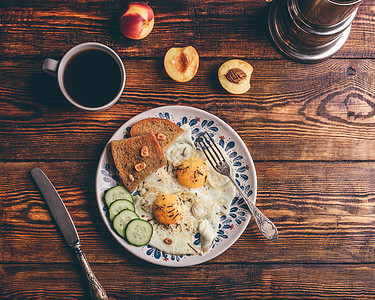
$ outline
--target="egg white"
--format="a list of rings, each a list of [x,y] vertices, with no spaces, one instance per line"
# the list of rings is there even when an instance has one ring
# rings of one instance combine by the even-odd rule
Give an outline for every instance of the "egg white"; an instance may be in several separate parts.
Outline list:
[[[134,198],[135,209],[140,218],[150,221],[154,229],[153,235],[149,244],[154,247],[164,252],[177,255],[186,254],[205,254],[210,250],[215,238],[221,216],[228,214],[231,202],[235,196],[235,189],[232,183],[224,176],[219,174],[212,168],[202,152],[196,149],[191,137],[191,128],[187,125],[180,126],[184,131],[168,149],[165,153],[166,162],[166,166],[159,169],[143,181],[136,189],[137,192]],[[178,166],[186,159],[192,157],[199,158],[205,162],[209,168],[207,182],[202,186],[198,188],[188,188],[180,184],[175,174],[174,169]],[[153,214],[152,206],[157,197],[161,193],[173,195],[179,198],[182,204],[182,219],[175,224],[167,226],[159,223],[154,219]],[[170,245],[165,242],[166,238],[173,241]],[[201,242],[197,243],[198,234]]]

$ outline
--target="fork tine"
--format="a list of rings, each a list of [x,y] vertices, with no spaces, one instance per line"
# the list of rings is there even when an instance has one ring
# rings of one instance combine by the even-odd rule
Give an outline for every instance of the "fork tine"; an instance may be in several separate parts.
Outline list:
[[[209,149],[210,148],[205,142],[202,138],[202,137],[203,136],[199,137],[198,142],[202,150],[212,166],[216,169],[216,163],[212,156],[212,155]]]
[[[219,172],[218,166],[219,168],[219,163],[215,157],[214,153],[212,151],[211,146],[204,141],[203,138],[200,137],[200,145],[206,157],[213,168],[218,172]],[[203,144],[203,148],[202,146]]]
[[[204,134],[203,136],[206,141],[210,146],[208,147],[210,151],[210,154],[214,159],[217,165],[218,164],[219,164],[221,160],[220,156],[217,154],[217,150],[214,147],[216,146],[211,137],[209,141],[206,136],[207,135],[209,136],[207,132],[205,136]]]
[[[207,135],[209,138],[213,146],[219,154],[221,158],[221,160],[224,160],[225,162],[225,159],[222,153],[216,144],[213,140],[211,136],[208,134]],[[218,158],[220,159],[219,156]]]
[[[206,137],[203,134],[204,141],[203,141],[206,146],[206,152],[208,152],[210,154],[211,158],[214,163],[214,164],[218,164],[217,157],[216,158],[215,153],[212,148],[212,147]]]

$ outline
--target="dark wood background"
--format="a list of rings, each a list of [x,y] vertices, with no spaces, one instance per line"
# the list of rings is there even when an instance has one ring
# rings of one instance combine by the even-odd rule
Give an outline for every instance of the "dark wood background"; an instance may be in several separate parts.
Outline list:
[[[76,225],[85,252],[95,273],[111,298],[147,298],[176,299],[230,298],[375,298],[375,5],[375,0],[365,0],[360,7],[348,41],[340,51],[327,61],[312,65],[299,64],[286,59],[277,52],[270,41],[266,24],[269,3],[261,0],[220,1],[216,0],[162,0],[149,2],[155,13],[155,28],[145,40],[131,41],[122,36],[116,23],[125,5],[124,1],[79,0],[75,1],[1,0],[0,5],[0,235],[0,299],[81,299],[89,296],[74,258],[51,217],[46,204],[28,172],[35,166],[45,171],[60,193]],[[98,160],[106,142],[122,124],[140,112],[163,105],[186,105],[203,109],[220,117],[236,130],[248,146],[254,160],[258,178],[257,206],[278,225],[280,237],[276,244],[263,240],[252,220],[239,240],[222,255],[204,264],[186,268],[169,268],[152,265],[132,256],[116,242],[104,226],[96,206],[94,180]],[[91,113],[78,110],[65,101],[58,88],[56,80],[41,72],[41,62],[47,57],[58,59],[74,45],[89,41],[101,42],[113,48],[123,60],[127,73],[126,87],[119,103],[106,111]],[[163,70],[163,56],[170,47],[193,45],[200,55],[200,68],[195,78],[187,83],[176,83],[169,79]],[[220,65],[229,58],[242,58],[254,66],[251,91],[238,96],[227,94],[219,85],[216,74]]]

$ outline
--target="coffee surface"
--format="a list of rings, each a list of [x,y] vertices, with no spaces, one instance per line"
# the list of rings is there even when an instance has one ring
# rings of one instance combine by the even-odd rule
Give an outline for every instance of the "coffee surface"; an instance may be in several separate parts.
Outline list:
[[[82,106],[91,107],[99,107],[106,104],[115,98],[119,91],[121,86],[121,71],[115,59],[104,51],[93,49],[81,51],[71,57],[66,66],[63,79],[66,91],[73,100]]]

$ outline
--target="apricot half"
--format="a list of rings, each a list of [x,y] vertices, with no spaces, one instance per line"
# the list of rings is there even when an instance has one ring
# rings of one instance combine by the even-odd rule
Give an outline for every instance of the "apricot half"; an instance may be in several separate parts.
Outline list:
[[[218,71],[218,77],[220,82],[224,89],[233,94],[242,94],[248,91],[251,87],[250,83],[250,79],[253,71],[253,67],[248,63],[244,61],[236,59],[232,59],[222,64]]]
[[[183,48],[173,47],[168,50],[165,56],[164,61],[164,66],[167,73],[172,79],[178,82],[185,82],[189,81],[194,77],[197,72],[199,65],[199,55],[193,46],[188,46]]]

